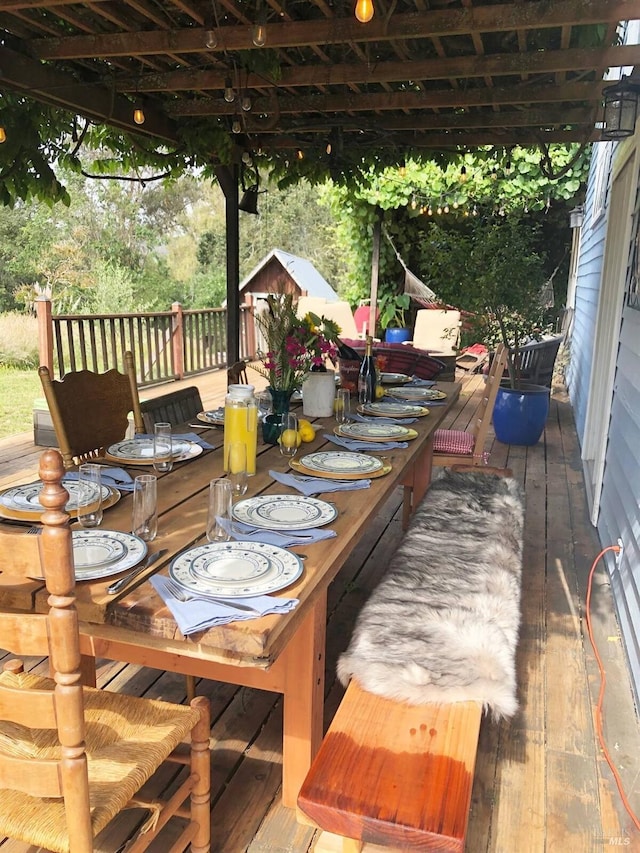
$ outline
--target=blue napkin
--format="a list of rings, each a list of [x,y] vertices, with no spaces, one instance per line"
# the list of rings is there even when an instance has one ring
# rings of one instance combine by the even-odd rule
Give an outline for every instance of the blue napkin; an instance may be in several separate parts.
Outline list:
[[[357,490],[371,487],[371,479],[351,480],[335,480],[319,478],[301,475],[294,475],[270,470],[269,475],[278,482],[284,485],[292,487],[307,497],[326,492]]]
[[[265,615],[287,613],[294,609],[300,601],[294,598],[276,598],[266,595],[237,599],[222,599],[195,598],[186,602],[178,601],[167,587],[167,579],[159,574],[150,578],[150,582],[172,613],[183,635],[187,635],[231,622],[251,620]],[[234,601],[240,604],[245,604],[259,611],[257,614],[234,608]]]
[[[416,422],[418,418],[398,418],[375,416],[366,417],[359,414],[351,414],[350,418],[356,421],[366,423],[374,423],[378,422],[380,423],[399,424],[404,425]]]
[[[245,540],[256,541],[278,546],[283,548],[309,544],[323,540],[336,537],[336,531],[329,529],[282,530],[268,530],[237,521],[231,521],[225,518],[217,517],[215,521],[235,540]]]
[[[100,465],[101,473],[101,481],[103,485],[109,486],[117,489],[122,492],[134,491],[134,480],[125,470],[119,467],[115,467]],[[68,472],[64,475],[63,482],[64,485],[64,480],[79,480],[79,472]]]
[[[323,437],[336,444],[352,451],[380,451],[407,448],[408,443],[400,441],[394,442],[379,442],[365,441],[343,437],[324,433]]]
[[[428,380],[413,376],[406,386],[413,387],[432,387],[437,383],[433,380]]]
[[[176,434],[172,434],[172,439],[189,441],[197,444],[204,449],[214,449],[214,446],[204,440],[204,439],[194,432],[188,432],[190,433]],[[153,434],[136,434],[135,439],[149,439],[153,440],[154,436]]]

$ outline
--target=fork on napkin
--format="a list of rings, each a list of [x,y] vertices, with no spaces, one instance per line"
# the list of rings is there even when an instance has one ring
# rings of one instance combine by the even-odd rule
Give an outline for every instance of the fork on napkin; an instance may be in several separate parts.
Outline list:
[[[295,475],[269,470],[269,475],[275,480],[283,485],[290,486],[298,491],[308,497],[325,492],[330,492],[365,489],[370,487],[371,483],[371,479],[351,480],[334,480],[312,477],[304,475]]]
[[[102,484],[108,486],[115,488],[122,492],[134,491],[134,480],[124,468],[100,465],[101,479]],[[79,476],[79,472],[68,472],[64,474],[63,485],[65,480],[78,480]]]
[[[253,526],[243,522],[231,521],[227,518],[217,517],[215,521],[235,540],[250,540],[278,546],[283,548],[309,544],[331,538],[335,538],[337,534],[334,530],[328,529],[282,530],[272,530]]]
[[[216,600],[203,597],[195,597],[186,602],[180,601],[171,594],[168,579],[160,575],[150,578],[150,582],[172,613],[183,635],[187,635],[214,627],[224,625],[234,621],[243,621],[271,614],[280,614],[289,612],[297,606],[300,600],[293,598],[276,598],[266,595],[237,599],[238,603],[250,606],[259,613],[253,613],[233,608],[234,598]]]
[[[358,451],[371,452],[398,449],[403,449],[408,447],[408,443],[403,441],[383,441],[379,442],[365,441],[343,437],[325,433],[323,437],[336,444],[352,451]]]

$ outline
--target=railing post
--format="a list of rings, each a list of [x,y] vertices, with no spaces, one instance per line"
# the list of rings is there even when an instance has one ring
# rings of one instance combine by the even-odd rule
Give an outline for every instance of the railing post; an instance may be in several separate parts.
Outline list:
[[[243,306],[241,313],[242,320],[246,334],[246,352],[243,354],[253,359],[256,355],[256,343],[255,322],[253,304],[253,299],[252,304]]]
[[[180,303],[176,302],[171,305],[172,314],[171,321],[174,368],[178,379],[184,379],[184,330],[183,309]]]
[[[45,297],[37,297],[35,301],[38,332],[39,364],[48,368],[50,373],[53,374],[53,339],[52,316],[52,305],[51,300]]]

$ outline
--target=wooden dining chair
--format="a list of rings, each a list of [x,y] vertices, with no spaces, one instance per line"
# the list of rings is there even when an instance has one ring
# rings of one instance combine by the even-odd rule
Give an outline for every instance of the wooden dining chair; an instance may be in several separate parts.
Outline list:
[[[476,466],[486,464],[485,444],[496,398],[507,360],[507,349],[501,344],[497,346],[484,388],[482,398],[473,416],[470,431],[439,429],[434,432],[434,447],[433,464],[439,466],[449,466],[465,462]]]
[[[246,362],[243,360],[236,362],[228,368],[227,373],[228,386],[234,384],[248,384],[248,380],[246,370]]]
[[[125,374],[115,369],[100,373],[85,370],[66,373],[60,380],[52,379],[49,369],[43,365],[38,370],[59,447],[66,469],[82,461],[103,455],[106,447],[125,438],[128,427],[128,413],[133,412],[135,432],[140,433],[145,431],[140,405],[133,356],[130,351],[124,354]]]
[[[140,405],[143,418],[145,431],[149,433],[153,433],[154,424],[158,422],[170,423],[173,427],[185,423],[203,411],[203,406],[200,392],[197,386],[191,386],[147,400],[143,400]]]
[[[79,625],[75,602],[75,586],[71,532],[64,508],[68,495],[60,483],[64,470],[60,453],[48,449],[41,456],[40,475],[44,485],[40,500],[44,507],[42,533],[37,536],[19,532],[0,533],[3,555],[3,583],[25,584],[26,577],[43,576],[49,593],[47,614],[0,611],[0,646],[19,656],[48,656],[53,679],[23,671],[23,661],[13,660],[0,676],[0,835],[60,853],[89,853],[94,850],[94,840],[123,809],[148,809],[149,819],[141,816],[137,836],[126,848],[129,853],[146,850],[172,816],[183,818],[166,849],[205,853],[210,850],[210,711],[208,699],[199,697],[189,706],[139,698],[81,686]],[[169,800],[146,800],[139,791],[167,759],[181,765],[169,785]]]

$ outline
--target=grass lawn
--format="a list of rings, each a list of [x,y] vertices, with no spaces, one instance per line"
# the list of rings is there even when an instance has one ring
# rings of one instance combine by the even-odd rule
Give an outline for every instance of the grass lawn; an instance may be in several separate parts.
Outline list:
[[[27,431],[32,429],[32,412],[34,400],[43,396],[42,387],[36,369],[23,370],[1,367],[0,372],[0,438]]]

